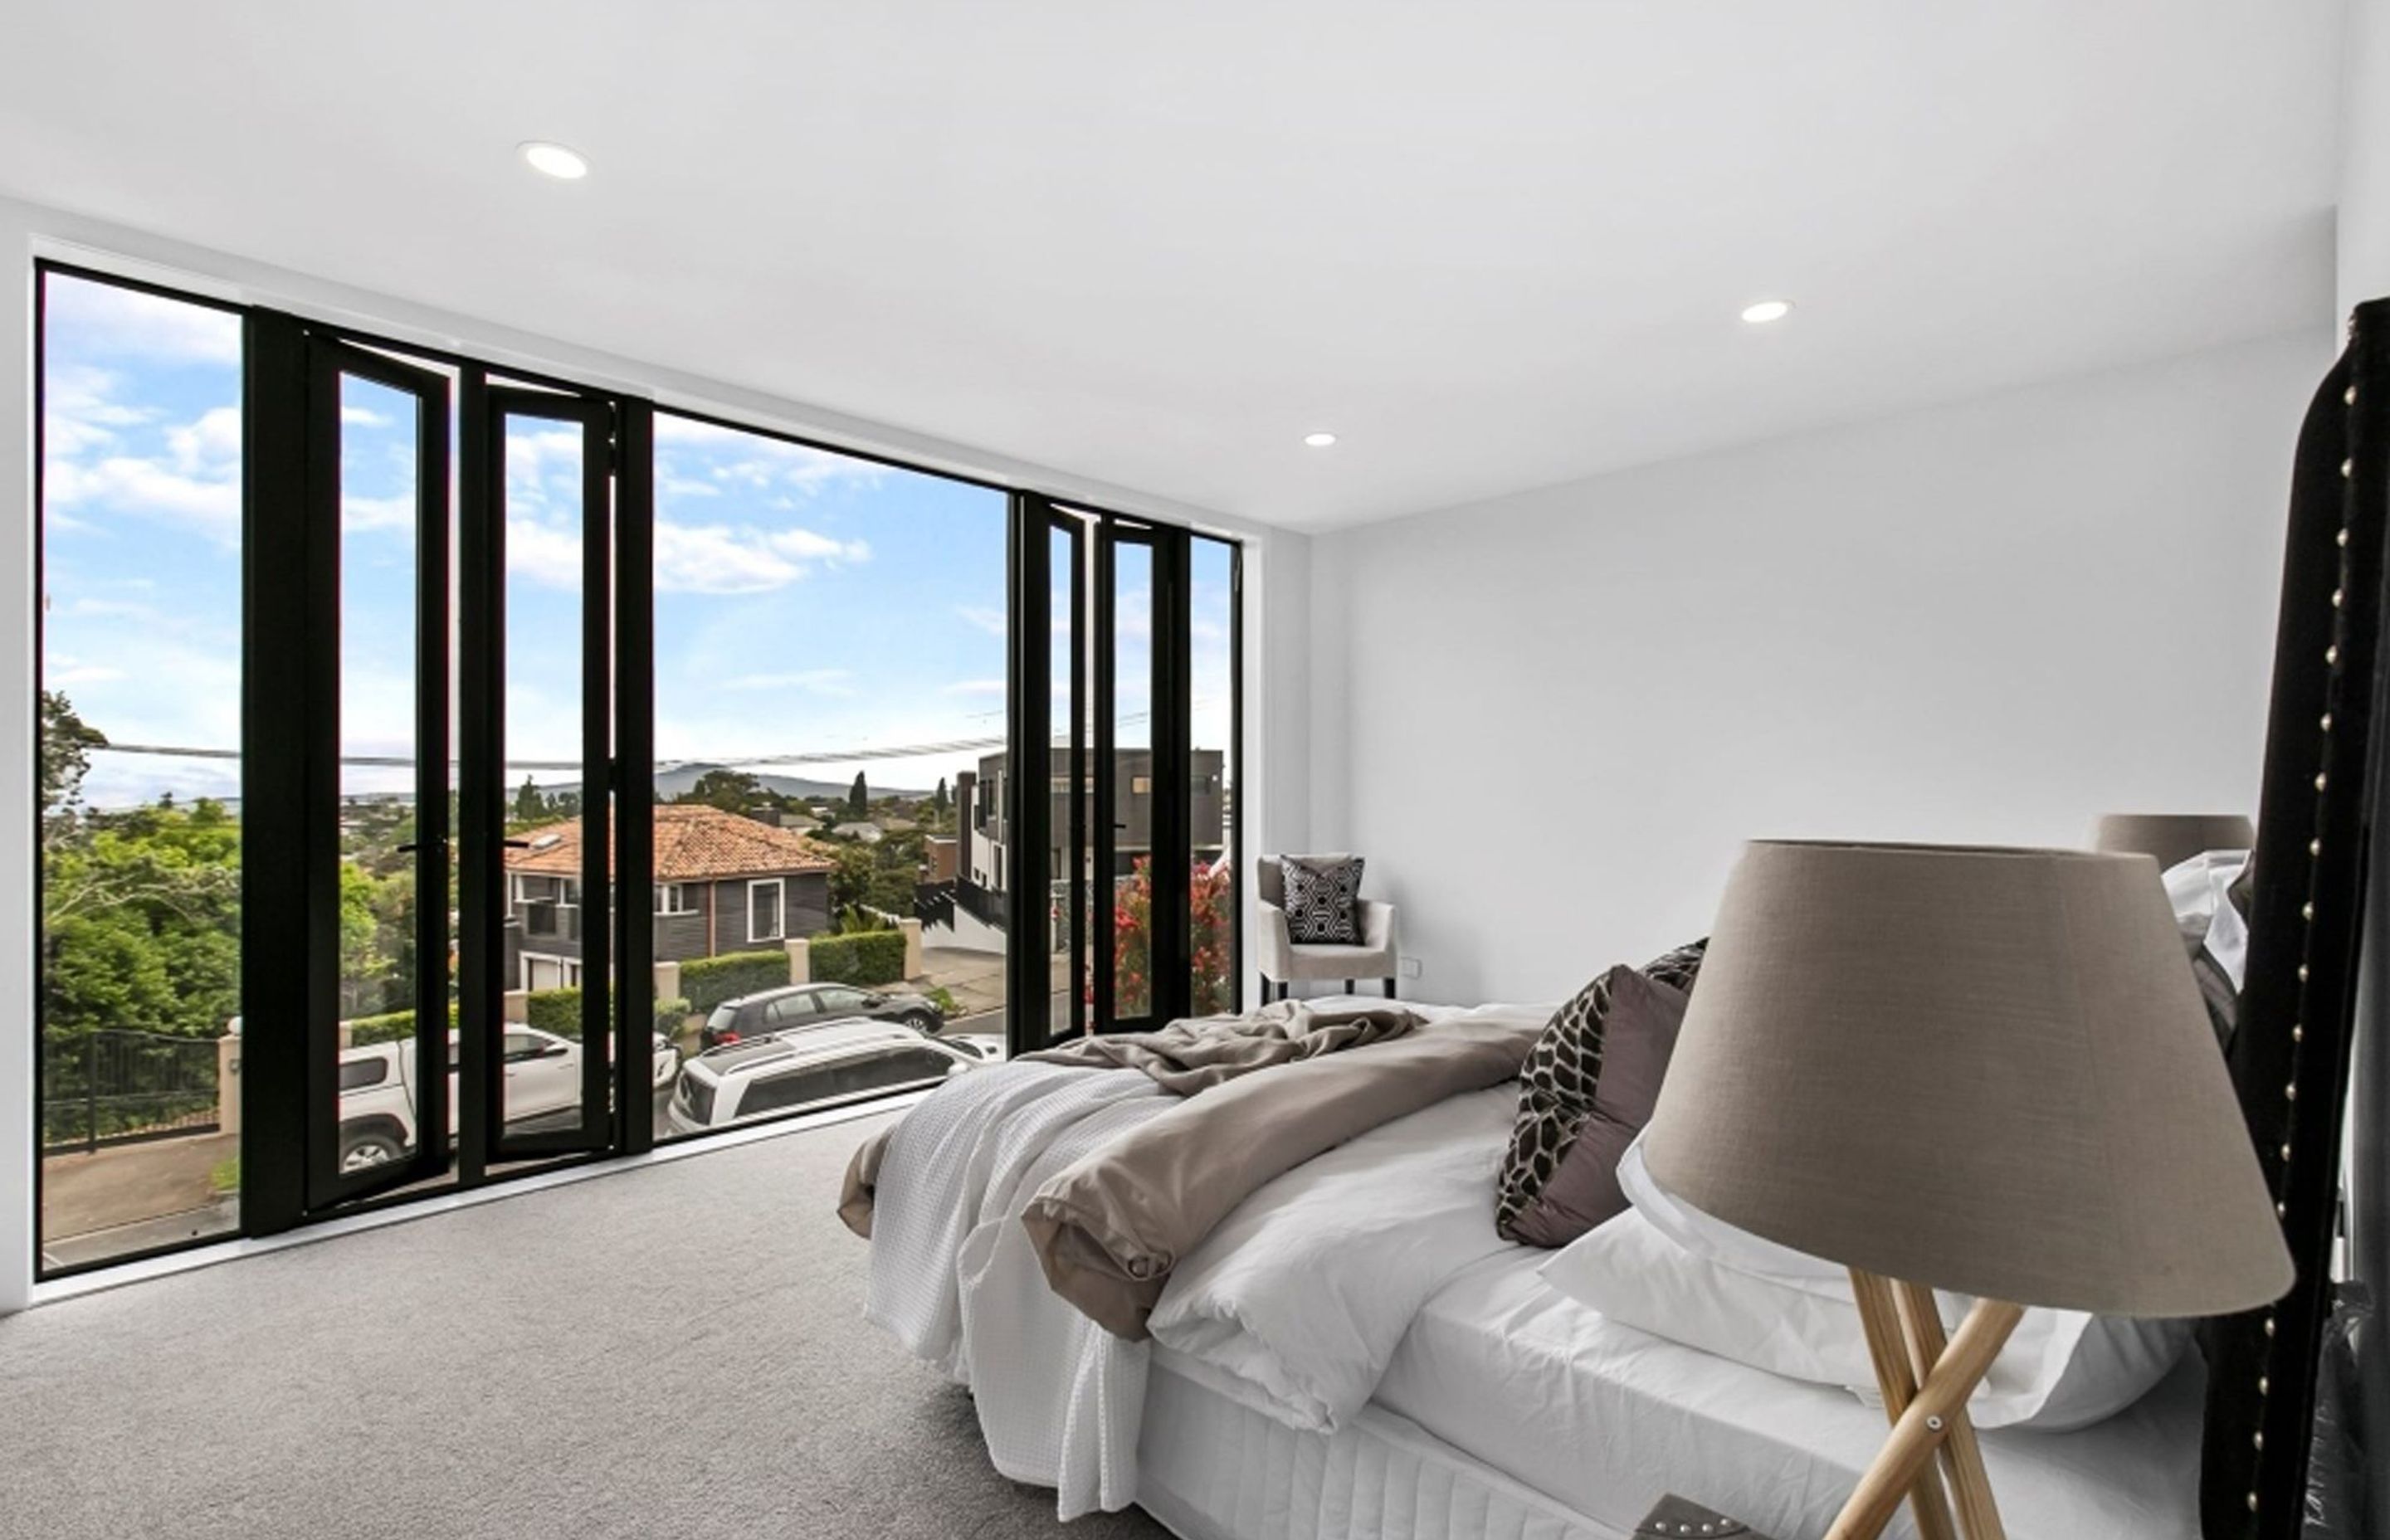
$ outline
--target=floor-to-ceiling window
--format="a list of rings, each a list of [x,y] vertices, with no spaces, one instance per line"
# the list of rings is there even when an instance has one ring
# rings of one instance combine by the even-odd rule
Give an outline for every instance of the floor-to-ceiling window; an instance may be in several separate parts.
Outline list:
[[[694,896],[655,928],[660,1026],[688,1059],[659,1132],[683,1136],[866,1092],[936,1081],[954,1066],[948,1048],[978,1056],[1005,1039],[1008,884],[1025,867],[1007,831],[1007,537],[1012,501],[1005,492],[669,411],[655,425],[654,672],[658,878]],[[898,1035],[908,1030],[933,1040],[916,1052]],[[841,1036],[854,1040],[852,1056],[828,1056]]]
[[[48,263],[40,268],[41,1269],[45,1277],[233,1233],[264,1233],[377,1204],[943,1080],[1028,1042],[1225,1007],[1234,998],[1235,547],[1174,529],[857,456],[263,309],[238,309]],[[1022,740],[1020,678],[1033,650],[1046,722]],[[1019,533],[1034,526],[1052,554],[1027,585]]]
[[[40,1251],[45,1270],[88,1265],[238,1228],[238,1108],[225,1090],[239,1056],[242,324],[237,313],[179,298],[54,271],[41,278],[39,819],[41,917],[38,1028]]]

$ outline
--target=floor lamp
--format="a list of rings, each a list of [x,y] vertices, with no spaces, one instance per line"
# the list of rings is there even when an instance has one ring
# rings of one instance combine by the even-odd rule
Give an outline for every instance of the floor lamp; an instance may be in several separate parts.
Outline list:
[[[1829,1540],[1870,1540],[1908,1499],[1925,1540],[1997,1540],[2003,1533],[1966,1404],[2028,1304],[2142,1316],[2206,1316],[2275,1300],[2291,1285],[2292,1264],[2153,861],[2144,854],[1769,841],[1749,845],[1732,873],[1645,1146],[1650,1174],[1672,1194],[1728,1223],[1850,1268],[1892,1431],[1829,1533]],[[1947,1340],[1934,1290],[1975,1301]]]

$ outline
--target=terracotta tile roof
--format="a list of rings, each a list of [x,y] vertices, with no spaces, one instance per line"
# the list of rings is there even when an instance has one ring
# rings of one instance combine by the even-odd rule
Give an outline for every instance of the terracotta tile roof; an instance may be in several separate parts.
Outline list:
[[[808,837],[703,804],[663,804],[654,808],[655,878],[664,883],[832,870],[836,864],[830,853]],[[508,871],[577,877],[581,872],[582,829],[576,818],[530,828],[511,837],[528,842],[527,848],[506,848],[502,863]]]

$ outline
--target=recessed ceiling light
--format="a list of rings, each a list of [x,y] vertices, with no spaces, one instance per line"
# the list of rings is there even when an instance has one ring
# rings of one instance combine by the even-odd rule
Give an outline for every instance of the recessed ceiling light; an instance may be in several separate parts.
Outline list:
[[[1333,445],[1338,442],[1335,433],[1324,431],[1315,431],[1304,436],[1303,442],[1305,445],[1316,448],[1322,448]]]
[[[1763,325],[1779,321],[1790,314],[1793,307],[1789,301],[1772,299],[1760,301],[1747,306],[1741,313],[1741,317],[1744,322],[1754,325]]]
[[[562,180],[577,180],[586,176],[589,168],[585,158],[571,148],[552,142],[530,141],[520,146],[520,154],[532,168],[546,175]]]

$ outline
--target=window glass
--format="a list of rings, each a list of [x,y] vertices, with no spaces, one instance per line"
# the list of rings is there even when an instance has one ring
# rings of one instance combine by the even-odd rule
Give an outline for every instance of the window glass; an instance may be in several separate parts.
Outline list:
[[[233,1232],[238,1226],[239,1139],[230,1114],[239,1090],[242,610],[242,326],[228,312],[55,271],[41,276],[39,669],[37,705],[39,1269],[45,1274]]]

